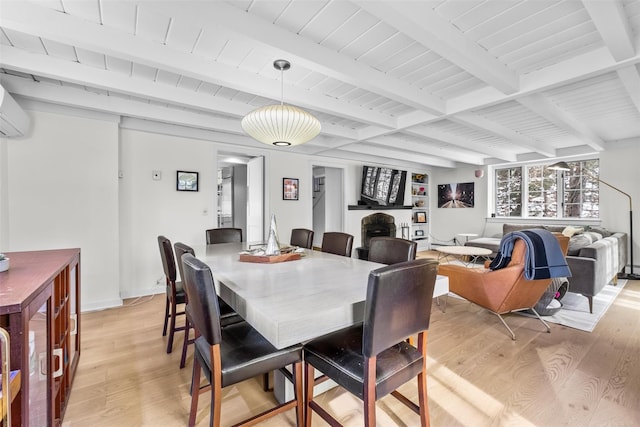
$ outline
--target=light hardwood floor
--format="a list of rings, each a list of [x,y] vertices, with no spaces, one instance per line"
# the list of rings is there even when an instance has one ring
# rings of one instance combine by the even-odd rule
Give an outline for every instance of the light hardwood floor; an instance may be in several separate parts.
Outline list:
[[[428,386],[431,426],[640,426],[640,281],[630,281],[591,334],[552,324],[548,335],[537,320],[516,315],[507,315],[507,321],[517,334],[517,341],[512,341],[496,316],[465,301],[449,297],[445,314],[434,305],[428,343]],[[164,295],[125,301],[125,307],[82,314],[82,353],[63,426],[183,426],[187,423],[190,399],[189,390],[192,362],[191,349],[186,369],[179,370],[182,336],[178,334],[172,354],[165,354],[166,338],[161,336]],[[262,391],[260,377],[223,389],[222,425],[230,425],[273,404],[273,395]],[[359,400],[338,388],[321,395],[320,403],[348,426],[362,426],[362,406]],[[419,426],[419,418],[389,395],[377,403],[378,426]],[[295,426],[293,411],[261,424],[267,426]],[[198,426],[208,425],[208,395],[200,398]],[[417,395],[415,381],[402,386],[402,392],[415,399]],[[314,415],[314,426],[327,425]]]

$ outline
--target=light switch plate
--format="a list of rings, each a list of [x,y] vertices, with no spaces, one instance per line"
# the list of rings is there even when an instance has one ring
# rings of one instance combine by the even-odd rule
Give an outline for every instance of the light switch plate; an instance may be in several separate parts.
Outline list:
[[[162,172],[157,170],[153,170],[155,171],[152,171],[152,176],[153,180],[161,180],[162,176]]]

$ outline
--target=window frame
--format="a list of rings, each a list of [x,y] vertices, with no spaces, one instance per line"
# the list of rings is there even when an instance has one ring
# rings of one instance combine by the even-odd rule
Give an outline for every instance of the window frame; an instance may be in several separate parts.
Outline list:
[[[529,171],[531,167],[548,166],[561,160],[568,162],[581,162],[594,161],[598,163],[593,176],[581,172],[581,176],[590,178],[591,186],[585,186],[584,177],[580,180],[582,188],[581,193],[586,190],[598,192],[598,207],[600,203],[599,194],[600,190],[598,181],[600,164],[600,158],[592,155],[566,159],[560,159],[531,162],[523,162],[493,165],[488,168],[491,179],[488,184],[488,208],[490,216],[502,220],[533,220],[548,221],[552,220],[573,221],[600,221],[600,208],[597,209],[597,217],[565,217],[565,171],[556,171],[556,201],[557,207],[555,216],[540,216],[530,215],[529,200],[530,175]],[[497,205],[498,201],[498,171],[506,169],[513,169],[519,167],[521,178],[521,204],[519,216],[502,216],[498,214],[499,210]]]

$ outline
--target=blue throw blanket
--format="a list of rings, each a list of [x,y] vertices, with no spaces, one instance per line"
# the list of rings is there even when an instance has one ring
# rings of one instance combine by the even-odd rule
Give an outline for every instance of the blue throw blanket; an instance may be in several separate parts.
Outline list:
[[[571,273],[559,243],[555,236],[547,230],[541,229],[530,229],[528,230],[516,231],[509,233],[502,238],[500,245],[500,249],[496,257],[491,263],[489,269],[494,270],[499,269],[507,266],[511,260],[511,255],[516,239],[522,239],[526,246],[524,276],[528,280],[544,279],[558,277],[570,277]]]

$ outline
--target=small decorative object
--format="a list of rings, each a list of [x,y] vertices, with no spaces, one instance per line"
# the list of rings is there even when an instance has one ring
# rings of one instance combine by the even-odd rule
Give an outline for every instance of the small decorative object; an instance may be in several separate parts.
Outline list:
[[[425,223],[427,222],[427,218],[426,213],[425,211],[417,211],[415,214],[415,219],[416,223]]]
[[[198,191],[198,180],[199,172],[177,171],[177,176],[176,187],[177,191]]]
[[[401,230],[402,238],[405,239],[409,239],[409,225],[406,223],[402,223],[401,226]]]
[[[415,207],[423,207],[424,205],[424,200],[416,200],[414,204]]]
[[[275,216],[276,215],[272,214],[271,219],[268,239],[267,244],[265,251],[265,254],[269,256],[274,255],[280,255],[280,246],[277,234],[277,229]]]
[[[299,180],[296,178],[283,178],[283,200],[299,200]]]
[[[4,254],[0,253],[0,272],[3,272],[8,270],[10,265],[10,259],[5,256]]]
[[[424,230],[418,229],[419,230],[415,230],[415,236],[418,237],[423,237],[424,235]]]

